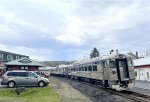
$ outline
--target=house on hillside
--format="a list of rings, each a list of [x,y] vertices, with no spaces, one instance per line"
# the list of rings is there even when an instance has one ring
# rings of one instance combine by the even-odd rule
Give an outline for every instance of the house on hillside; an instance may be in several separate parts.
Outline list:
[[[45,66],[36,61],[32,60],[29,58],[22,58],[20,59],[14,60],[4,64],[6,67],[6,71],[15,70],[22,70],[35,71],[39,71],[39,67],[41,67]]]
[[[146,58],[142,58],[134,60],[134,64],[135,72],[136,80],[143,80],[150,81],[150,57],[144,57]]]
[[[4,62],[2,63],[8,62],[14,60],[16,60],[22,58],[29,58],[29,56],[18,54],[9,52],[3,51],[0,50],[0,62]]]
[[[0,50],[0,77],[6,70],[6,66],[3,64],[9,62],[9,61],[16,60],[22,58],[29,58],[29,56],[18,54],[4,51]]]

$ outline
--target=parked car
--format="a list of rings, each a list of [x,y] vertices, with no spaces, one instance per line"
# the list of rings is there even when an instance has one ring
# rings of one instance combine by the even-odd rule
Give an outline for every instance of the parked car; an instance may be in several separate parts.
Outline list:
[[[7,71],[2,77],[1,85],[2,83],[2,85],[6,85],[11,88],[15,87],[16,86],[37,86],[41,87],[46,86],[49,84],[49,80],[46,78],[42,77],[38,75],[32,71],[23,71],[17,70],[19,71]]]
[[[33,72],[42,77],[42,75],[39,71],[35,71]]]

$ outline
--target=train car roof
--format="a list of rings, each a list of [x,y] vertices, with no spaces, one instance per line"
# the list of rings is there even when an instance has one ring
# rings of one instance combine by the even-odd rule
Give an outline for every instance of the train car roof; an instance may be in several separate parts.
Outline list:
[[[107,56],[103,56],[102,55],[101,60],[111,59],[116,58],[124,58],[131,57],[129,58],[133,57],[131,55],[118,53],[119,54],[111,54]]]
[[[103,60],[111,59],[116,58],[121,58],[126,57],[124,58],[128,57],[132,57],[130,55],[120,54],[121,53],[117,54],[105,55],[104,56],[93,58],[92,59],[88,58],[83,59],[79,60],[78,60],[73,63],[75,65],[88,63],[86,64],[90,63],[88,64],[94,64],[99,62]]]
[[[63,68],[68,66],[64,64],[63,64],[62,65],[58,65],[57,68]]]
[[[52,67],[46,66],[48,67],[39,67],[39,70],[44,70],[51,69],[55,69],[57,67]]]

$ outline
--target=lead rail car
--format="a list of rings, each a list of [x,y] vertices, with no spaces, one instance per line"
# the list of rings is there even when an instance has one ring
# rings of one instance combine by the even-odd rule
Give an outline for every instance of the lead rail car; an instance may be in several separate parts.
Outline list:
[[[57,76],[65,77],[73,79],[84,80],[84,81],[87,80],[95,84],[100,85],[103,87],[107,88],[111,88],[116,90],[118,91],[132,89],[132,88],[134,85],[135,79],[133,62],[131,56],[123,54],[114,54],[116,55],[112,55],[103,57],[99,57],[91,59],[86,59],[74,62],[73,64],[68,65],[64,65],[59,68],[58,66],[55,70],[51,71],[52,75],[56,75],[57,73]]]

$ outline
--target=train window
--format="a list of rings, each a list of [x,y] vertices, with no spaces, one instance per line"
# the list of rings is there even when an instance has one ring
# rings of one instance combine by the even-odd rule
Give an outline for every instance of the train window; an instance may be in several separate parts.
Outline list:
[[[137,71],[135,71],[135,75],[137,78]]]
[[[80,66],[79,71],[82,71],[82,68]]]
[[[103,63],[103,67],[106,68],[107,64],[106,61],[101,62]]]
[[[97,66],[93,66],[93,71],[97,71]]]
[[[84,67],[82,67],[82,71],[84,71]]]
[[[126,64],[122,61],[119,61],[119,67],[124,67],[125,65]]]
[[[71,68],[71,71],[73,71],[73,68]]]
[[[132,66],[133,64],[132,60],[129,60],[128,62],[128,66]]]
[[[73,68],[73,71],[75,71],[75,68]]]
[[[116,68],[116,61],[110,61],[109,66],[110,64],[110,68]]]
[[[92,71],[92,67],[90,66],[88,66],[88,71]]]
[[[87,65],[85,68],[85,71],[87,71]]]

